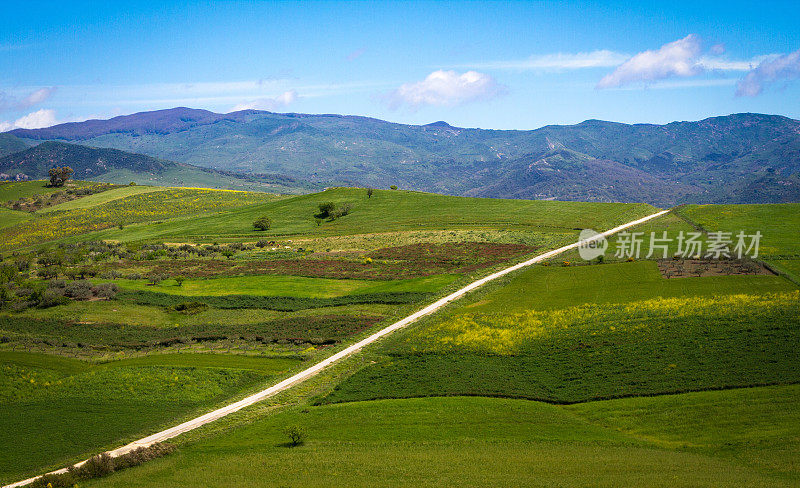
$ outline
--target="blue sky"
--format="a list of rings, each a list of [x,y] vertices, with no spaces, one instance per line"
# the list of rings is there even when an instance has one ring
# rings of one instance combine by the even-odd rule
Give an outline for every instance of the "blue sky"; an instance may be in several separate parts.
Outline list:
[[[284,112],[357,114],[414,124],[444,120],[457,126],[527,130],[549,124],[569,124],[592,118],[628,122],[668,122],[741,112],[776,113],[800,119],[800,10],[795,2],[694,2],[384,2],[337,3],[333,2],[5,2],[0,20],[0,130],[119,115],[148,110],[185,106],[227,112],[245,107]]]

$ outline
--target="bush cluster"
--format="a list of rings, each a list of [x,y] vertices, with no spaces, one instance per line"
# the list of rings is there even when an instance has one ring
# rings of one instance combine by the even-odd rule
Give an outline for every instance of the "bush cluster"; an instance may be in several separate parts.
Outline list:
[[[317,219],[332,221],[349,214],[352,209],[352,205],[348,203],[345,203],[340,206],[333,202],[325,202],[318,205],[319,212],[314,216]]]
[[[174,452],[177,448],[171,444],[160,443],[145,447],[141,447],[133,451],[113,458],[107,452],[94,456],[78,467],[70,467],[66,473],[60,474],[48,474],[38,478],[30,486],[34,488],[73,488],[78,481],[93,479],[107,476],[113,472],[140,465],[148,461],[165,456]]]

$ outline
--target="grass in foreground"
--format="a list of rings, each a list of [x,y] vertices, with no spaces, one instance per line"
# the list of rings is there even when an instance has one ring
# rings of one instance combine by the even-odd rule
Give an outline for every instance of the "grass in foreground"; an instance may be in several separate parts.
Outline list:
[[[12,481],[93,452],[102,446],[110,446],[146,433],[199,409],[211,406],[243,390],[284,372],[297,364],[297,360],[282,358],[253,358],[182,354],[145,357],[95,365],[83,361],[44,355],[0,351],[0,445],[13,447],[0,450],[0,482]]]
[[[799,387],[790,386],[604,402],[565,408],[522,400],[474,398],[437,398],[377,401],[297,409],[262,419],[226,433],[185,446],[175,454],[88,484],[99,487],[255,486],[665,486],[791,486],[799,480],[797,467],[792,461],[798,453]],[[301,424],[308,436],[303,445],[290,449],[282,432],[285,425]],[[752,458],[751,444],[773,452],[767,459]],[[707,415],[709,405],[714,405],[714,415]],[[680,407],[680,416],[671,412]]]

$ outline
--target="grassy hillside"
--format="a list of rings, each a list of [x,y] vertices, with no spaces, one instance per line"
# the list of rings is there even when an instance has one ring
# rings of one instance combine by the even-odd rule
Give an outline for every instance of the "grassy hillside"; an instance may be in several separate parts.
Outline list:
[[[11,201],[18,200],[22,198],[30,198],[39,195],[46,195],[65,190],[62,188],[57,188],[48,186],[48,180],[31,180],[33,181],[5,182],[0,182],[0,201]],[[76,180],[70,180],[65,188],[81,188],[91,186],[92,182]]]
[[[136,194],[102,203],[103,197],[98,197],[98,205],[86,208],[75,208],[61,212],[45,213],[38,217],[2,231],[4,242],[0,245],[0,249],[7,250],[81,234],[109,227],[169,218],[181,215],[196,215],[228,208],[273,200],[277,197],[268,194],[196,189],[176,189],[172,188],[162,191]]]
[[[797,386],[791,386],[588,403],[573,407],[557,407],[529,401],[476,398],[439,398],[369,402],[298,409],[269,417],[183,448],[177,454],[87,485],[101,487],[132,486],[226,486],[232,479],[245,480],[250,486],[343,486],[431,486],[452,485],[475,486],[498,485],[550,486],[577,486],[615,486],[633,484],[652,486],[790,486],[797,482],[798,471],[790,457],[798,452]],[[305,444],[287,449],[281,429],[298,422],[308,431]]]
[[[173,242],[242,238],[248,239],[290,236],[319,237],[418,230],[496,230],[577,235],[576,228],[608,228],[630,217],[643,216],[655,210],[647,204],[623,204],[475,199],[405,191],[376,190],[370,199],[364,189],[337,188],[318,193],[254,205],[202,217],[135,226],[121,230],[109,230],[96,237],[127,241],[134,241],[158,239]],[[318,204],[332,202],[340,206],[349,203],[352,207],[350,214],[332,222],[324,221],[317,225],[315,215],[319,213]],[[263,232],[254,231],[252,222],[261,215],[269,216],[274,221],[270,230]]]
[[[0,157],[15,153],[27,149],[28,145],[24,141],[9,133],[0,133]]]
[[[187,354],[134,359],[101,364],[42,355],[0,351],[0,404],[1,446],[15,446],[0,453],[0,479],[8,481],[21,477],[35,469],[67,461],[75,456],[146,432],[227,398],[236,392],[275,377],[295,365],[297,360],[196,355]]]

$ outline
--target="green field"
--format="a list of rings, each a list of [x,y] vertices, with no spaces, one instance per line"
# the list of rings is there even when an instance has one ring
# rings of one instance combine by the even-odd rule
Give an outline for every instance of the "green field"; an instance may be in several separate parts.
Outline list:
[[[458,277],[454,275],[441,275],[429,277],[395,281],[341,280],[273,275],[230,277],[200,280],[185,280],[180,287],[172,279],[151,286],[144,280],[118,280],[114,281],[123,289],[145,291],[190,297],[240,295],[277,297],[286,296],[309,298],[329,298],[355,294],[388,293],[430,293],[450,284]]]
[[[267,381],[295,366],[298,361],[284,358],[249,358],[218,355],[158,355],[100,364],[51,356],[16,352],[0,352],[0,426],[0,445],[15,447],[0,451],[0,481],[10,481],[89,454],[98,447],[115,445],[170,423],[186,414],[207,408],[243,390]]]
[[[105,202],[88,208],[77,208],[60,212],[50,212],[15,226],[5,228],[0,231],[0,249],[8,250],[79,235],[98,230],[133,223],[167,219],[182,215],[196,215],[228,208],[273,200],[275,196],[267,194],[214,190],[194,189],[177,189],[171,188],[155,192],[143,193]]]
[[[132,226],[123,230],[112,229],[96,234],[92,237],[125,241],[160,240],[170,242],[198,241],[205,242],[215,239],[302,235],[309,236],[332,236],[404,231],[451,229],[496,229],[577,235],[575,228],[585,227],[602,229],[655,212],[654,208],[648,205],[482,199],[475,199],[402,191],[376,190],[370,199],[363,189],[338,188],[320,192],[222,212],[202,218],[178,219],[163,223]],[[316,226],[314,219],[319,203],[352,204],[352,213],[342,218]],[[266,232],[255,232],[252,227],[253,220],[262,215],[269,216],[273,221],[272,228]]]
[[[28,212],[21,211],[17,211],[2,207],[0,207],[0,229],[17,225],[33,218]]]
[[[482,299],[469,305],[468,310],[476,313],[509,312],[532,309],[536,310],[565,308],[586,303],[598,304],[625,303],[657,297],[698,297],[744,293],[758,294],[790,291],[796,289],[795,285],[778,276],[718,276],[698,278],[686,278],[664,279],[653,260],[610,264],[561,267],[557,266],[536,266],[518,273],[504,286],[486,294]]]
[[[798,239],[798,228],[800,228],[800,204],[796,203],[783,204],[718,205],[690,205],[680,208],[679,213],[708,231],[721,231],[730,232],[734,235],[741,231],[750,234],[760,231],[763,236],[761,240],[760,255],[767,257],[771,256],[800,255],[800,239]]]
[[[664,278],[653,260],[614,258],[613,238],[604,264],[584,264],[575,251],[494,281],[433,315],[395,333],[289,391],[179,439],[177,453],[81,486],[715,486],[791,486],[799,483],[800,366],[795,348],[800,342],[800,290],[789,278],[799,275],[796,206],[688,206],[638,227],[646,254],[650,234],[713,230],[763,232],[762,253],[783,274]],[[604,230],[654,212],[650,205],[462,198],[406,191],[333,188],[317,194],[281,197],[260,193],[130,186],[90,195],[30,213],[11,212],[0,230],[4,255],[0,300],[0,481],[13,481],[127,442],[229,402],[326,357],[473,280],[524,258],[574,241],[582,228]],[[299,423],[308,434],[303,445],[288,448],[283,427]],[[314,219],[324,201],[351,209],[336,219]],[[13,196],[46,191],[38,182],[0,189]],[[252,221],[263,215],[272,219],[269,231],[254,231]],[[92,287],[117,285],[117,294],[97,295]]]
[[[594,305],[551,311],[528,311],[515,314],[462,314],[440,321],[432,320],[408,333],[391,338],[377,352],[387,355],[337,385],[322,403],[422,396],[480,395],[527,398],[558,403],[572,403],[599,399],[770,384],[800,382],[795,345],[800,339],[800,302],[797,291],[791,293],[765,296],[740,295],[712,298],[657,299],[613,306]]]
[[[99,193],[87,196],[42,209],[38,213],[45,213],[57,211],[84,209],[93,207],[126,197],[164,190],[162,188],[147,186],[127,186],[120,188],[116,188]]]
[[[176,454],[89,484],[87,486],[117,487],[228,486],[232,483],[245,483],[249,486],[446,486],[792,486],[800,480],[797,464],[800,413],[795,407],[800,399],[800,387],[789,386],[598,402],[571,407],[561,407],[520,400],[461,397],[379,401],[306,408],[270,416],[217,436],[187,445]],[[285,447],[284,425],[301,424],[307,432],[307,442],[296,448]]]
[[[0,202],[12,201],[36,196],[42,194],[48,194],[63,191],[63,188],[49,187],[47,180],[35,180],[31,181],[9,182],[0,182]],[[94,184],[93,182],[75,180],[71,180],[68,186],[75,187],[81,187],[90,186]]]

